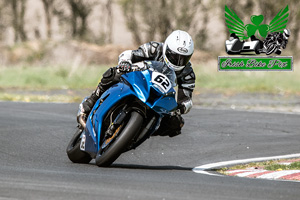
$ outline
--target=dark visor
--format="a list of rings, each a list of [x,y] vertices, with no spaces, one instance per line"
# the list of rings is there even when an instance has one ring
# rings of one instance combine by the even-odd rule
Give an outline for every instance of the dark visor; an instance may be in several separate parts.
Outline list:
[[[167,46],[166,48],[166,52],[165,54],[168,60],[174,65],[178,66],[182,66],[186,65],[189,61],[192,55],[193,54],[189,55],[181,55],[173,51]]]

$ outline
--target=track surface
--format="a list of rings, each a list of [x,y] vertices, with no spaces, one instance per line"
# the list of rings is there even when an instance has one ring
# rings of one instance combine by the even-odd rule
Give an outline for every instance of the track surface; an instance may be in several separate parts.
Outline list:
[[[233,177],[219,177],[193,173],[191,169],[197,166],[222,161],[299,153],[300,129],[300,115],[294,115],[246,112],[226,110],[216,110],[194,109],[185,117],[186,124],[181,135],[174,138],[164,137],[152,137],[134,151],[130,151],[120,157],[111,168],[99,168],[93,162],[87,165],[74,164],[69,161],[65,152],[66,147],[75,130],[76,123],[75,118],[77,110],[77,104],[49,104],[0,102],[0,109],[0,199],[135,199],[139,200],[170,199],[223,199],[233,200],[238,199],[281,199],[298,200],[300,195],[300,183],[262,180]]]

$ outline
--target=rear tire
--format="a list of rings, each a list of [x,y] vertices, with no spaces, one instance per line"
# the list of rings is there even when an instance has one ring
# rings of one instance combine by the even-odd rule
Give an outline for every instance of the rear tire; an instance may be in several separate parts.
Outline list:
[[[138,112],[134,111],[131,114],[130,118],[125,126],[112,144],[103,152],[102,151],[102,155],[100,154],[102,149],[100,148],[96,156],[96,162],[97,166],[102,167],[107,167],[111,165],[124,151],[132,141],[136,134],[139,130],[143,122],[143,118]]]
[[[92,159],[90,155],[88,153],[84,152],[81,150],[80,149],[81,138],[80,137],[82,133],[82,130],[78,128],[73,137],[69,143],[66,150],[68,157],[72,162],[77,163],[89,163]]]

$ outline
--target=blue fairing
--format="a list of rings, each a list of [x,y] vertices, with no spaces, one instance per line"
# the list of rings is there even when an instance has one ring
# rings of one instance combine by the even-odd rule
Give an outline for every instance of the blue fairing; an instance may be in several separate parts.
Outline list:
[[[122,75],[121,81],[110,88],[101,96],[94,106],[92,111],[87,120],[85,133],[86,137],[85,151],[92,153],[97,153],[99,147],[100,141],[102,122],[109,111],[113,106],[121,100],[129,96],[135,96],[160,115],[166,114],[176,109],[177,107],[177,103],[175,99],[175,91],[172,87],[168,92],[164,93],[162,92],[153,85],[151,81],[152,71],[146,70],[144,71],[137,71],[129,73]],[[100,101],[104,101],[100,104]]]
[[[175,91],[172,87],[166,94],[164,94],[155,87],[154,86],[151,82],[151,78],[152,72],[147,70],[143,71],[139,71],[130,73],[123,75],[123,77],[132,87],[135,92],[135,96],[136,96],[143,102],[151,108],[158,113],[162,114],[163,113],[168,113],[172,111],[177,108],[177,103],[175,99]],[[158,97],[153,101],[150,97],[149,99],[150,94]],[[150,91],[152,90],[153,92]]]

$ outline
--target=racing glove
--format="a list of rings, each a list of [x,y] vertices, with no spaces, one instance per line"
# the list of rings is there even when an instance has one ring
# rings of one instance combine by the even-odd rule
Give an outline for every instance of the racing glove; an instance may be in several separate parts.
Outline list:
[[[122,63],[121,61],[117,67],[117,69],[121,72],[128,72],[132,71],[132,67],[131,63],[130,63],[126,61],[122,61]]]

